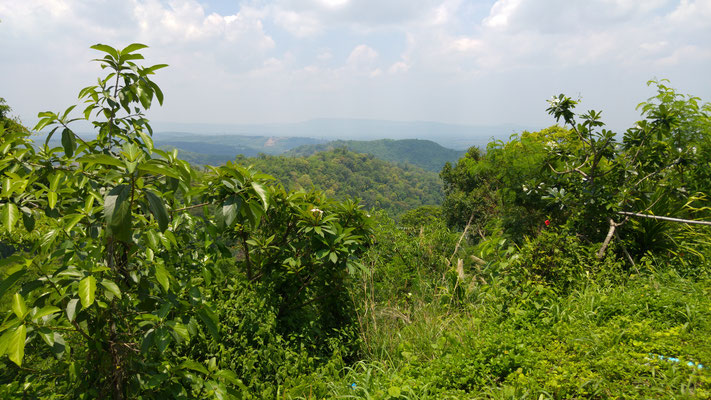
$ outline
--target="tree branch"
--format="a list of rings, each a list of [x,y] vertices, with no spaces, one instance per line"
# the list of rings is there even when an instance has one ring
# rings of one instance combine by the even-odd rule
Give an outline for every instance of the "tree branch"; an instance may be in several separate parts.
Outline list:
[[[692,220],[677,218],[644,214],[632,212],[620,211],[616,213],[621,215],[637,217],[653,219],[666,221],[683,223],[690,224],[697,224],[702,225],[711,226],[711,221],[706,221]]]

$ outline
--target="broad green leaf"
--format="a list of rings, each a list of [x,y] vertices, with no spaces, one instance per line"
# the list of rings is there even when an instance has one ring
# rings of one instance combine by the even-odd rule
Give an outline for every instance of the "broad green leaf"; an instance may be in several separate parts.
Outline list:
[[[165,351],[172,340],[172,337],[167,327],[158,327],[155,332],[154,342],[160,354]]]
[[[137,168],[139,172],[146,173],[151,173],[157,175],[164,175],[173,178],[178,179],[180,178],[179,174],[178,174],[169,167],[159,161],[160,160],[153,159],[139,164]],[[155,152],[158,153],[158,151]]]
[[[64,151],[65,155],[68,157],[72,157],[76,148],[76,141],[74,133],[70,130],[65,128],[62,132],[62,136],[61,141]]]
[[[56,313],[61,311],[61,309],[57,307],[53,306],[47,306],[37,311],[37,313],[33,316],[32,317],[33,320],[36,320],[48,315]]]
[[[24,355],[24,351],[26,336],[26,325],[21,325],[15,329],[15,330],[10,336],[9,344],[6,351],[8,355],[10,360],[14,362],[16,365],[21,366]]]
[[[103,279],[100,283],[104,288],[115,296],[120,299],[122,296],[121,297],[121,292],[117,284],[112,281],[107,279]]]
[[[110,46],[102,44],[97,44],[92,46],[89,48],[93,49],[107,53],[115,59],[119,59],[118,51],[114,48]]]
[[[181,363],[180,367],[183,369],[189,369],[206,375],[209,373],[206,367],[203,365],[195,361],[191,360],[187,360],[182,363]]]
[[[169,323],[173,330],[178,336],[184,340],[188,341],[190,339],[190,335],[187,327],[183,324],[179,322],[175,322],[173,323]]]
[[[144,192],[148,201],[150,210],[153,215],[158,223],[160,231],[162,232],[166,230],[169,222],[169,217],[165,207],[162,199],[155,194],[149,190],[145,190]]]
[[[36,330],[39,334],[40,336],[49,347],[52,347],[54,344],[54,337],[53,333],[50,328],[45,327],[41,327]]]
[[[148,380],[147,385],[149,388],[153,388],[157,387],[163,382],[169,378],[170,378],[170,375],[165,373],[162,373],[154,375]]]
[[[251,185],[256,193],[259,197],[261,200],[263,204],[264,210],[267,210],[268,208],[269,201],[268,194],[266,190],[262,184],[256,182],[252,182]]]
[[[14,332],[14,330],[9,330],[4,333],[0,334],[0,357],[6,354],[7,350],[9,346],[11,337]]]
[[[241,381],[238,377],[233,371],[222,369],[224,370],[220,370],[213,374],[214,377],[221,378],[235,385],[239,385],[243,383]]]
[[[243,200],[238,196],[233,196],[228,198],[224,204],[217,211],[216,216],[217,224],[219,229],[223,229],[232,226],[236,220],[236,218],[242,205]]]
[[[120,240],[125,242],[129,242],[131,238],[131,221],[130,194],[131,190],[128,185],[120,185],[115,187],[106,195],[104,203],[104,213],[107,225],[110,233]]]
[[[120,167],[125,167],[124,163],[120,160],[111,156],[104,154],[92,154],[81,157],[76,161],[90,165],[95,164],[99,164]]]
[[[57,359],[61,359],[65,352],[67,347],[64,339],[60,333],[56,332],[53,333],[54,339],[54,343],[52,347],[51,345],[51,350]]]
[[[9,276],[0,283],[0,300],[4,296],[5,292],[28,271],[25,269],[20,269]]]
[[[217,318],[210,312],[205,309],[200,309],[197,313],[198,316],[203,322],[214,339],[219,340],[220,337],[219,333],[219,329],[217,323]]]
[[[170,283],[169,278],[169,274],[163,265],[157,263],[155,266],[156,274],[156,278],[158,282],[163,288],[166,291],[168,291]]]
[[[35,218],[33,214],[31,213],[22,213],[23,224],[25,228],[28,232],[32,232],[34,230],[35,224]]]
[[[20,217],[20,213],[18,207],[13,203],[6,203],[3,208],[0,216],[5,232],[12,233],[13,229],[17,222]]]
[[[84,218],[84,214],[72,214],[74,215],[69,215],[64,219],[65,223],[64,229],[68,232],[72,230],[76,225],[76,224]]]
[[[92,305],[95,299],[96,279],[92,276],[88,276],[79,282],[79,296],[83,308],[87,308]]]
[[[141,138],[148,149],[150,151],[152,151],[154,147],[154,143],[151,137],[143,131],[139,130],[138,133]]]
[[[12,309],[18,319],[22,320],[28,312],[25,302],[23,298],[19,293],[15,293],[12,300]]]
[[[143,44],[137,43],[133,43],[131,44],[130,44],[120,51],[122,55],[131,53],[135,51],[143,49],[148,47],[149,46]]]
[[[54,209],[56,205],[57,199],[58,201],[58,196],[56,192],[54,191],[50,191],[47,193],[48,205],[50,209]]]
[[[50,246],[52,245],[57,236],[59,232],[59,230],[57,229],[53,229],[48,231],[43,235],[42,236],[40,242],[41,247],[45,250]]]

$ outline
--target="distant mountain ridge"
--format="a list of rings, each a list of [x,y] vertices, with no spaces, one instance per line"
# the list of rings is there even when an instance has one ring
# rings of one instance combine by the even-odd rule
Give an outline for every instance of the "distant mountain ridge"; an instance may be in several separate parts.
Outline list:
[[[229,135],[275,137],[306,137],[321,141],[338,140],[419,139],[434,141],[445,147],[460,150],[465,150],[472,146],[484,147],[492,139],[506,139],[512,134],[525,130],[534,131],[543,128],[542,126],[505,124],[497,125],[467,125],[426,121],[401,121],[345,118],[323,118],[291,123],[247,124],[193,123],[180,123],[153,121],[152,125],[155,132],[190,132],[196,135]]]
[[[284,156],[299,157],[307,157],[319,152],[328,151],[339,148],[345,148],[352,152],[369,154],[386,161],[397,163],[408,163],[432,172],[439,172],[446,162],[456,162],[464,155],[465,151],[449,149],[429,140],[415,139],[404,139],[400,140],[386,139],[368,141],[338,140],[321,144],[303,145],[283,153]]]

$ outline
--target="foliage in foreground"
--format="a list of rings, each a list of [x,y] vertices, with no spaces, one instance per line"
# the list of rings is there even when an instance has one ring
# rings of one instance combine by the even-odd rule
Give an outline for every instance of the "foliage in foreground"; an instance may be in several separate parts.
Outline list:
[[[74,106],[62,113],[42,112],[36,130],[53,126],[50,135],[61,134],[61,148],[33,147],[28,130],[0,126],[2,242],[10,245],[10,256],[2,259],[0,346],[2,397],[83,398],[167,398],[238,397],[252,392],[235,372],[241,370],[232,360],[241,356],[242,340],[257,340],[252,332],[235,331],[238,316],[226,314],[223,306],[235,300],[218,288],[244,286],[258,294],[261,315],[271,323],[270,339],[279,342],[277,350],[305,360],[334,352],[333,341],[343,337],[347,343],[353,321],[344,289],[350,272],[357,268],[357,256],[367,243],[370,223],[366,214],[353,202],[335,203],[318,193],[288,192],[272,182],[272,177],[229,163],[199,177],[189,164],[153,146],[152,131],[143,113],[155,99],[162,103],[163,95],[150,76],[165,65],[145,67],[136,64],[144,45],[132,44],[120,50],[102,44],[91,47],[106,54],[98,61],[109,73],[95,85],[82,89],[79,96],[87,105],[81,117],[70,119]],[[98,136],[91,140],[83,140],[69,128],[72,121],[92,118]]]

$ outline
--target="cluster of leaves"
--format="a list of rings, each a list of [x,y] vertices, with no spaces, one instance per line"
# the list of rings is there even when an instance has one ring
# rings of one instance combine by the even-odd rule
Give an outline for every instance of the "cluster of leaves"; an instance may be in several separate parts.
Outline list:
[[[277,177],[287,187],[293,189],[320,189],[330,196],[342,199],[348,197],[361,199],[364,206],[383,209],[395,216],[407,210],[424,205],[440,204],[443,198],[441,185],[435,173],[407,164],[396,165],[382,160],[370,155],[354,153],[343,148],[337,148],[329,151],[321,152],[305,158],[297,158],[285,156],[262,156],[245,160],[256,168]]]
[[[1,260],[0,300],[10,298],[0,315],[0,354],[2,393],[3,399],[18,396],[93,398],[173,398],[234,397],[248,390],[227,360],[240,356],[234,352],[192,351],[196,343],[214,350],[234,322],[215,312],[222,297],[213,294],[213,278],[224,275],[224,263],[233,265],[232,278],[269,289],[265,311],[275,306],[280,333],[310,337],[318,329],[325,333],[310,342],[309,352],[322,351],[332,331],[348,327],[350,319],[342,315],[347,304],[336,290],[357,267],[356,257],[365,246],[369,232],[368,217],[355,202],[331,203],[318,193],[290,193],[271,182],[273,178],[230,163],[200,175],[176,155],[154,147],[151,128],[143,114],[155,100],[162,104],[163,94],[150,77],[165,64],[145,67],[136,64],[144,45],[132,44],[121,50],[105,45],[91,46],[105,55],[97,61],[109,74],[78,93],[86,106],[80,118],[70,118],[75,105],[60,113],[42,112],[35,130],[52,127],[44,146],[34,148],[27,130],[0,126],[0,214],[2,218],[2,241],[12,244],[11,255]],[[91,141],[79,137],[69,125],[79,119],[91,120],[98,134]],[[48,144],[54,134],[61,134],[61,147],[51,148]]]
[[[579,115],[574,112],[577,101],[561,94],[550,101],[549,113],[565,123],[566,129],[555,126],[539,132],[516,135],[507,143],[495,142],[490,144],[485,155],[473,149],[453,167],[448,164],[442,172],[445,188],[444,212],[450,224],[463,226],[469,217],[477,226],[502,227],[509,237],[521,243],[526,235],[535,236],[545,228],[544,223],[563,227],[567,233],[578,236],[598,249],[598,258],[602,258],[607,248],[615,237],[620,237],[622,245],[617,248],[632,264],[647,252],[672,251],[681,241],[683,226],[660,221],[630,221],[631,213],[659,215],[689,219],[700,219],[708,216],[708,205],[706,195],[711,189],[708,152],[711,147],[711,104],[701,104],[698,98],[680,95],[662,82],[653,81],[659,94],[639,105],[643,118],[619,137],[604,128],[600,112],[592,111]]]

